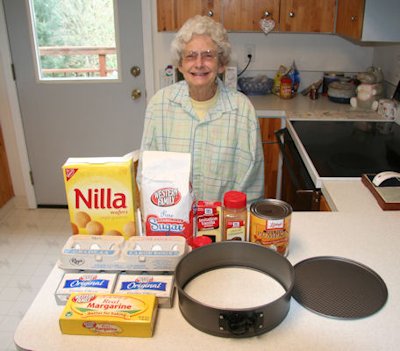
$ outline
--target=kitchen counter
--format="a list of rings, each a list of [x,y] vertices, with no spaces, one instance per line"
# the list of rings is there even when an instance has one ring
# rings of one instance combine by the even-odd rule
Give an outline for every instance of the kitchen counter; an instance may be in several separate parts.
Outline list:
[[[311,100],[308,96],[304,96],[300,94],[291,99],[283,99],[271,94],[263,96],[248,96],[253,104],[259,117],[286,117],[290,119],[319,119],[342,120],[358,119],[369,120],[384,120],[376,111],[370,110],[365,110],[354,108],[349,104],[334,103],[324,96],[320,96],[317,100]]]
[[[397,350],[400,344],[399,324],[400,306],[400,275],[398,274],[400,238],[400,211],[382,211],[371,194],[362,184],[359,179],[341,182],[331,181],[324,183],[323,190],[328,193],[337,208],[337,212],[296,212],[292,214],[292,221],[290,251],[288,257],[292,264],[311,257],[328,255],[348,258],[367,265],[381,276],[387,285],[389,297],[385,306],[375,314],[366,318],[348,321],[320,316],[304,308],[292,298],[289,314],[281,324],[269,332],[257,337],[241,339],[222,338],[209,335],[197,330],[187,323],[180,313],[176,296],[173,308],[159,309],[154,336],[148,339],[142,338],[80,336],[62,335],[59,329],[58,320],[63,308],[57,305],[54,296],[54,292],[62,276],[62,271],[55,266],[41,290],[16,330],[15,341],[21,350],[97,350],[130,349],[152,351],[167,350],[241,350],[355,350]]]
[[[55,266],[15,332],[15,342],[21,350],[57,351],[62,350],[87,350],[106,351],[115,349],[128,350],[132,349],[150,351],[209,350],[250,351],[261,350],[317,350],[326,351],[339,349],[353,351],[398,350],[400,343],[399,325],[400,305],[400,284],[398,247],[400,247],[400,211],[382,211],[372,194],[365,188],[360,179],[338,181],[334,180],[324,181],[321,188],[335,212],[293,212],[292,219],[290,249],[288,259],[293,265],[307,258],[318,256],[338,256],[354,260],[366,265],[378,273],[386,283],[389,294],[388,300],[383,308],[374,315],[358,320],[341,320],[318,315],[304,308],[292,299],[288,315],[279,326],[260,336],[242,339],[222,338],[206,334],[191,326],[180,313],[176,294],[173,308],[159,309],[154,336],[149,338],[107,337],[64,335],[60,332],[58,320],[63,308],[57,305],[54,296],[54,292],[63,274],[62,270]],[[334,104],[324,97],[314,101],[302,96],[289,100],[281,100],[275,96],[251,97],[260,117],[312,118],[380,119],[374,111],[361,112],[353,109],[348,105]]]

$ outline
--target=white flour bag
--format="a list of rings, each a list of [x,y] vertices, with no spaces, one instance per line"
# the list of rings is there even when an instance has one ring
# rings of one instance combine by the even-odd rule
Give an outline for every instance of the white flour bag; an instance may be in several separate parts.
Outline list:
[[[145,234],[146,236],[175,235],[184,236],[187,240],[193,236],[193,220],[194,198],[192,191],[190,182],[191,172],[191,153],[181,153],[157,151],[144,151],[142,155],[141,178],[141,196],[142,212]]]

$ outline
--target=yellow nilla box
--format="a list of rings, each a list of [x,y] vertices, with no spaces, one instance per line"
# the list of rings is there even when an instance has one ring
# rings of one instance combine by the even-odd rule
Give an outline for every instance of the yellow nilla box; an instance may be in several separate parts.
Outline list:
[[[115,157],[69,158],[62,167],[72,230],[72,234],[107,235],[123,236],[126,240],[136,234],[136,222],[135,217],[138,197],[135,178],[136,176],[134,159],[131,155],[122,157]]]
[[[72,293],[60,317],[59,321],[61,332],[65,334],[80,335],[105,336],[152,337],[157,313],[157,299],[154,295],[122,294],[84,293]]]

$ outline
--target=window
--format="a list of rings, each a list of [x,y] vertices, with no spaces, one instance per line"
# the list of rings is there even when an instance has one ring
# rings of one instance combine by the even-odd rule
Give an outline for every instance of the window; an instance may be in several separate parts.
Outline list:
[[[118,79],[118,52],[116,42],[115,29],[114,0],[29,0],[30,10],[32,21],[32,28],[39,80],[57,80]]]

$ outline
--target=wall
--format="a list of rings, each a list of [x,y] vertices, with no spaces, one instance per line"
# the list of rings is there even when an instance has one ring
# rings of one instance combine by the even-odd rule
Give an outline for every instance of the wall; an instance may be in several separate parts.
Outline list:
[[[244,59],[246,56],[245,45],[251,44],[255,45],[255,62],[250,64],[246,75],[253,75],[263,72],[272,78],[281,64],[290,66],[294,59],[301,74],[302,80],[301,88],[319,79],[324,71],[333,71],[354,72],[363,71],[373,64],[374,48],[358,46],[336,35],[324,34],[305,34],[271,33],[267,35],[261,33],[228,33],[233,49],[232,58],[234,63],[237,63],[238,71],[244,68],[246,63]],[[169,45],[175,33],[157,32],[157,18],[155,0],[153,0],[153,30],[155,81],[156,91],[160,86],[159,73],[169,62]]]
[[[387,45],[383,46],[379,46],[375,47],[374,51],[374,55],[373,62],[377,67],[382,67],[384,75],[386,82],[386,94],[388,97],[392,97],[395,89],[400,80],[400,45]]]

